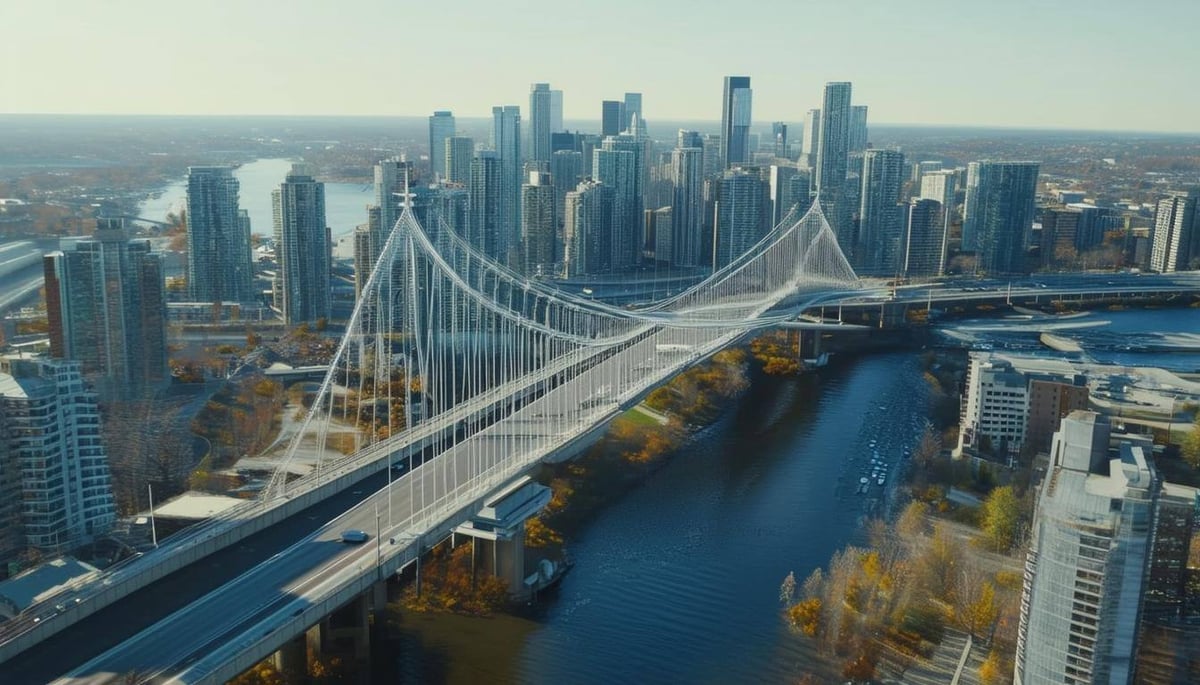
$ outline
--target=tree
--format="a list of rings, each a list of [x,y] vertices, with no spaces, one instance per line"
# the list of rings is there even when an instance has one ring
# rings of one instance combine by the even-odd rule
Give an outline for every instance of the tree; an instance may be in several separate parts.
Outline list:
[[[810,598],[802,601],[790,607],[787,611],[788,622],[791,627],[809,637],[815,636],[821,628],[821,619],[822,601],[818,598]]]
[[[908,504],[895,525],[897,536],[908,543],[914,540],[925,532],[926,524],[926,519],[929,509],[927,504],[918,500],[914,500]]]
[[[982,508],[982,523],[983,541],[991,549],[998,552],[1007,552],[1016,541],[1021,520],[1020,504],[1011,486],[1004,486],[995,489],[989,494]]]
[[[978,673],[980,681],[982,685],[999,685],[1005,681],[1004,677],[999,653],[994,648],[989,654],[987,658],[980,666]]]
[[[790,572],[781,584],[779,597],[781,603],[785,606],[791,606],[794,600],[796,588],[796,582],[794,572]]]
[[[966,603],[962,610],[960,618],[960,625],[973,637],[993,625],[1000,613],[996,601],[995,588],[991,582],[983,582],[973,600]]]
[[[1181,450],[1183,458],[1194,468],[1200,468],[1200,414],[1198,414],[1192,429],[1181,441]]]

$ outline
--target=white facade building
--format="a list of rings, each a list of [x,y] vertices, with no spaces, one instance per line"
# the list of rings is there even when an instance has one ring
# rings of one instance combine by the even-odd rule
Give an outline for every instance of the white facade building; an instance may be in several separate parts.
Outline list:
[[[967,372],[966,389],[960,417],[959,454],[964,447],[976,448],[989,445],[992,450],[1006,449],[1013,454],[1023,443],[1028,411],[1028,385],[1026,377],[1014,369],[1009,363],[986,354],[972,353]]]

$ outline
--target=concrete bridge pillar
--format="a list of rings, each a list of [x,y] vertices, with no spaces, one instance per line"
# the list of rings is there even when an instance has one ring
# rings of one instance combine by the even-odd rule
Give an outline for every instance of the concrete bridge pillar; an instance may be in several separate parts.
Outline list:
[[[307,681],[308,675],[308,641],[307,633],[298,636],[286,644],[273,655],[274,664],[288,683],[302,683]]]

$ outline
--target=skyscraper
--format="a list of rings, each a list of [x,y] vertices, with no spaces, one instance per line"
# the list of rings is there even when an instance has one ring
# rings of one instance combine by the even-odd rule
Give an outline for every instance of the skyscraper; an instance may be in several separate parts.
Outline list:
[[[618,135],[621,131],[621,119],[623,102],[612,100],[606,100],[602,102],[602,121],[601,136],[604,137]]]
[[[440,179],[446,177],[445,139],[455,135],[456,129],[456,122],[451,111],[436,111],[429,118],[429,144],[431,167],[434,178]]]
[[[772,207],[770,224],[773,228],[783,219],[795,204],[793,179],[799,173],[798,169],[792,166],[772,165],[769,170],[770,197]]]
[[[565,252],[564,259],[566,276],[571,277],[606,273],[611,270],[611,257],[612,253],[611,238],[613,231],[612,221],[614,193],[610,187],[593,180],[585,180],[574,190],[568,193],[565,200],[566,217],[564,227]]]
[[[99,219],[94,238],[76,243],[71,251],[50,253],[44,259],[46,301],[52,357],[79,361],[82,373],[106,399],[128,398],[147,394],[168,380],[164,278],[161,256],[152,250],[148,240],[129,240],[121,219]]]
[[[806,112],[802,139],[800,165],[805,168],[814,169],[816,165],[817,151],[819,147],[820,135],[821,109],[811,109]]]
[[[1043,683],[1132,683],[1143,589],[1146,585],[1157,505],[1162,486],[1152,460],[1150,444],[1121,443],[1116,454],[1109,455],[1110,431],[1108,420],[1092,412],[1074,411],[1063,422],[1052,440],[1049,471],[1043,479],[1032,526],[1032,544],[1026,560],[1014,673],[1016,685]]]
[[[720,180],[715,212],[716,217],[714,243],[714,270],[722,268],[737,258],[758,242],[766,233],[770,219],[770,201],[768,184],[755,174],[736,167],[726,171]]]
[[[561,242],[563,226],[565,219],[565,197],[567,193],[575,189],[584,176],[585,169],[581,152],[573,150],[560,150],[553,153],[550,166],[550,180],[554,190],[555,202],[556,232],[557,240]],[[556,258],[561,258],[561,251],[556,253]]]
[[[677,141],[676,148],[698,148],[702,149],[704,145],[703,138],[697,131],[683,129],[679,129],[677,133]]]
[[[669,260],[674,267],[696,267],[703,263],[704,244],[703,225],[703,148],[693,146],[676,148],[672,151],[671,162],[672,192],[672,225],[671,256]],[[681,130],[680,142],[698,142],[693,138],[685,138]]]
[[[722,106],[722,123],[720,147],[720,159],[723,168],[750,161],[749,134],[751,123],[752,96],[750,76],[727,76],[724,80],[724,86]]]
[[[20,527],[26,545],[50,553],[64,552],[106,533],[115,521],[115,508],[107,455],[101,439],[101,419],[95,396],[84,382],[78,362],[42,358],[26,359],[0,359],[0,435],[16,437],[4,446],[10,450],[9,457],[22,466],[17,473],[20,507]]]
[[[446,163],[445,174],[445,179],[450,182],[465,185],[469,183],[471,162],[474,155],[474,139],[467,137],[453,136],[446,139],[444,145],[444,154]]]
[[[629,92],[625,92],[622,107],[622,132],[631,130],[635,122],[639,122],[643,118],[642,97],[642,93]]]
[[[928,173],[922,175],[920,183],[920,198],[934,200],[940,203],[943,226],[943,235],[948,238],[956,204],[956,187],[957,173],[953,170],[941,170]]]
[[[1192,189],[1171,192],[1157,202],[1152,237],[1150,268],[1161,273],[1168,273],[1191,269],[1194,261],[1200,261],[1200,213],[1197,209],[1200,191]]]
[[[772,131],[773,153],[776,158],[784,159],[788,158],[788,127],[786,123],[782,122],[772,122]]]
[[[274,304],[288,325],[327,319],[330,313],[331,277],[331,253],[330,236],[326,221],[324,184],[314,180],[310,170],[302,165],[294,165],[280,187],[272,192],[276,249],[278,265],[274,286]]]
[[[549,162],[551,153],[551,134],[553,130],[553,96],[548,83],[536,83],[531,86],[530,97],[529,154],[529,160]]]
[[[909,276],[940,276],[944,270],[946,237],[945,226],[942,216],[942,204],[932,199],[914,199],[908,207],[905,236],[907,245],[903,255],[903,270]]]
[[[1026,271],[1026,249],[1032,229],[1039,167],[1039,162],[998,162],[984,161],[969,163],[963,226],[962,250],[977,252],[979,268],[989,273],[1021,273]]]
[[[641,245],[637,237],[640,233],[643,218],[642,213],[643,209],[638,184],[640,157],[635,150],[617,148],[615,137],[605,138],[604,148],[595,152],[592,177],[611,190],[613,198],[611,246],[612,253],[608,263],[613,271],[627,270],[636,263],[641,253]]]
[[[249,223],[241,214],[239,208],[239,182],[233,174],[233,168],[226,166],[194,166],[187,169],[188,264],[187,271],[189,295],[194,302],[248,302],[254,300]]]
[[[554,269],[557,225],[555,207],[554,189],[551,183],[551,175],[543,172],[530,172],[528,182],[522,186],[523,272],[528,276],[548,276],[553,274]]]
[[[485,150],[478,153],[472,161],[469,188],[469,204],[470,210],[468,242],[485,254],[493,258],[497,257],[498,232],[500,228],[501,188],[501,162],[495,151]]]
[[[563,110],[563,90],[555,89],[551,91],[551,133],[564,131]]]
[[[518,106],[493,107],[493,145],[500,162],[500,200],[495,247],[495,256],[500,263],[511,263],[512,253],[519,245],[519,199],[522,171],[520,121],[520,111]]]
[[[857,266],[869,273],[888,275],[893,274],[900,268],[904,246],[900,240],[903,225],[902,214],[898,207],[904,174],[904,155],[897,150],[869,149],[864,154],[860,197],[858,246],[855,251]]]
[[[669,264],[673,253],[673,228],[672,209],[669,205],[655,209],[646,209],[644,213],[644,234],[646,238],[646,248],[648,252],[653,254],[653,261]]]
[[[411,177],[411,164],[398,156],[378,162],[374,168],[374,180],[375,206],[380,208],[381,245],[391,233],[401,213],[399,195],[404,192],[406,176]]]
[[[823,101],[820,117],[816,164],[814,179],[815,188],[821,195],[823,201],[828,191],[841,186],[845,180],[847,172],[847,162],[850,149],[850,134],[852,117],[851,108],[851,84],[847,82],[830,82],[825,85]]]
[[[851,116],[849,148],[851,152],[861,152],[866,150],[869,142],[867,118],[868,114],[868,107],[864,105],[855,105],[851,107]]]

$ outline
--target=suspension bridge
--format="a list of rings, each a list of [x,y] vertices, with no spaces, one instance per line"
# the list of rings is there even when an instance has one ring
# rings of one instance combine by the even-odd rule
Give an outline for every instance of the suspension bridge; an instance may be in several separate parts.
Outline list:
[[[542,460],[562,458],[592,441],[608,422],[676,374],[758,330],[792,322],[804,308],[835,293],[854,293],[860,286],[818,204],[803,214],[791,213],[745,254],[698,285],[649,307],[628,309],[572,296],[496,263],[434,216],[426,218],[436,230],[421,225],[406,196],[401,217],[385,243],[323,381],[313,395],[301,427],[283,449],[277,469],[259,498],[178,536],[176,540],[109,574],[98,589],[60,612],[86,615],[173,571],[320,502],[372,474],[387,472],[388,484],[266,561],[70,672],[62,682],[98,682],[127,677],[186,682],[223,682],[289,643],[315,623],[408,564],[478,510],[482,503]],[[374,545],[346,546],[337,541],[347,527],[375,531]],[[50,623],[30,628],[10,644],[52,634]],[[401,477],[391,476],[396,463],[404,462]]]

